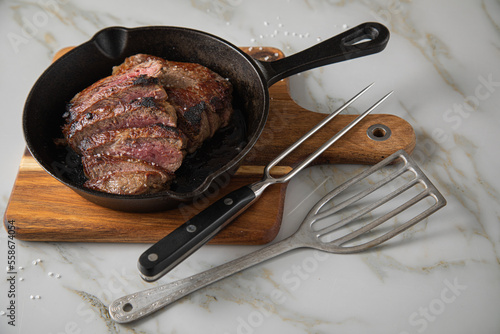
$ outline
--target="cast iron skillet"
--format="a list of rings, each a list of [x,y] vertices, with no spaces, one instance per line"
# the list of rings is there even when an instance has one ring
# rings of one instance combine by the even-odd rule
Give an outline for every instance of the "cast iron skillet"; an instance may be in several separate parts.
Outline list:
[[[180,27],[152,26],[136,28],[112,27],[100,31],[89,41],[73,49],[51,65],[34,84],[25,104],[23,118],[23,127],[26,143],[31,154],[48,173],[86,199],[101,206],[124,211],[143,212],[170,209],[182,202],[187,202],[211,190],[210,186],[222,178],[227,179],[237,168],[243,157],[249,152],[263,130],[268,115],[269,101],[268,87],[278,81],[291,75],[317,67],[379,52],[385,48],[389,38],[389,32],[385,26],[377,23],[364,23],[299,53],[274,62],[262,62],[252,58],[235,46],[225,40],[204,32]],[[199,63],[229,79],[234,88],[234,107],[238,111],[235,123],[226,138],[218,137],[197,151],[198,160],[214,159],[209,170],[200,171],[180,171],[180,176],[176,178],[177,185],[170,190],[148,195],[114,195],[91,190],[82,186],[84,178],[79,157],[65,146],[57,144],[57,139],[62,137],[61,128],[66,104],[77,93],[103,77],[110,75],[112,67],[123,62],[125,58],[138,53],[145,53],[162,57],[168,60]],[[222,149],[221,145],[229,146],[230,153],[221,158],[217,152]],[[237,142],[223,143],[232,140]]]

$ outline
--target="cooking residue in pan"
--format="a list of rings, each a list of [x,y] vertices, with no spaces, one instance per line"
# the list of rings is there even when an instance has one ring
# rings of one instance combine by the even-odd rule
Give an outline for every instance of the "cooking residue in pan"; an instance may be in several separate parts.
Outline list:
[[[142,54],[128,57],[121,65],[113,67],[112,75],[102,79],[75,95],[68,105],[63,128],[63,133],[69,147],[81,157],[82,170],[85,176],[84,186],[91,189],[117,194],[130,194],[134,195],[158,192],[167,189],[178,192],[190,192],[201,184],[206,177],[236,156],[245,144],[244,121],[242,113],[232,111],[232,84],[218,74],[198,64],[167,61],[158,57]]]

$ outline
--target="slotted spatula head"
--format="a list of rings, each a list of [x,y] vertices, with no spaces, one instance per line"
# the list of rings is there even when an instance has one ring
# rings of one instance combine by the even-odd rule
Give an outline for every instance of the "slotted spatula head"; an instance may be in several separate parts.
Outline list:
[[[352,253],[362,251],[380,244],[396,236],[427,217],[446,205],[446,200],[417,165],[404,150],[400,150],[339,186],[322,198],[310,211],[303,222],[298,232],[300,238],[309,246],[333,253]]]

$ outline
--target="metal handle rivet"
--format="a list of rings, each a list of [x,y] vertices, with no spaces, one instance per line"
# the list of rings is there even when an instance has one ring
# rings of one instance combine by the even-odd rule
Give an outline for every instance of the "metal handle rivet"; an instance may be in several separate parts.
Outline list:
[[[231,198],[227,198],[225,199],[224,200],[224,204],[229,206],[230,205],[234,204],[233,203],[233,200]]]
[[[195,227],[197,226],[190,224],[192,225],[188,225],[186,228],[187,232],[191,233],[195,232],[197,228]]]
[[[149,254],[147,258],[148,258],[149,261],[153,262],[157,260],[158,260],[158,255],[156,253],[153,253]]]

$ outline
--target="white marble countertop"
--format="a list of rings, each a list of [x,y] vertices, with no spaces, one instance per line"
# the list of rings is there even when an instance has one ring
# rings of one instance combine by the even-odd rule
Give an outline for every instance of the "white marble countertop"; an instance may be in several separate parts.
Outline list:
[[[396,245],[354,255],[336,255],[307,250],[296,251],[265,263],[203,289],[146,319],[127,325],[115,324],[109,317],[104,306],[120,296],[152,286],[139,277],[135,261],[146,245],[15,242],[16,269],[14,298],[10,296],[10,277],[6,272],[0,282],[0,333],[410,333],[500,333],[500,183],[497,173],[500,168],[499,144],[500,140],[500,3],[494,0],[472,1],[251,1],[236,0],[148,1],[139,2],[50,0],[28,1],[0,1],[0,96],[3,104],[0,123],[1,149],[0,209],[5,210],[25,145],[21,127],[23,104],[31,87],[58,49],[84,42],[103,27],[118,25],[132,27],[150,25],[182,26],[207,31],[240,46],[276,46],[289,55],[365,21],[379,21],[392,31],[388,47],[381,54],[309,71],[290,79],[291,96],[303,107],[317,112],[327,112],[371,82],[377,82],[372,89],[378,95],[394,90],[393,96],[378,112],[395,114],[407,120],[415,129],[418,141],[413,156],[447,199],[448,205],[403,236]],[[322,166],[308,169],[291,182],[287,190],[282,228],[276,240],[283,239],[295,230],[313,203],[337,184],[339,174],[346,177],[359,170],[359,166]],[[247,246],[205,246],[155,285],[192,275],[260,248]],[[6,268],[9,254],[7,232],[2,228],[0,234],[0,267]],[[13,299],[16,313],[11,317],[9,307]],[[277,301],[273,296],[273,291],[281,295]]]

